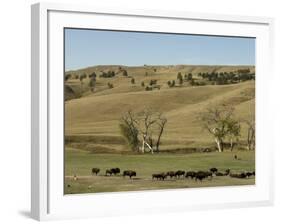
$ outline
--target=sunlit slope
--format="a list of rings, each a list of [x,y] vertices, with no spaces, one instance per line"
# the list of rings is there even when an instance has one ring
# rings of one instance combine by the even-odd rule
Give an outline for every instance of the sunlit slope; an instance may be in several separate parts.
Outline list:
[[[230,104],[234,104],[236,116],[240,119],[249,119],[254,110],[255,105],[254,96],[255,81],[248,81],[243,83],[230,85],[211,85],[195,87],[161,88],[160,90],[146,91],[140,90],[136,87],[120,84],[119,88],[124,90],[118,92],[115,88],[106,90],[104,94],[91,94],[86,97],[66,101],[65,106],[65,132],[66,136],[76,136],[76,139],[79,143],[79,135],[81,139],[83,143],[83,136],[91,136],[92,140],[88,140],[85,144],[77,145],[81,148],[87,147],[90,150],[97,148],[105,150],[128,150],[121,138],[118,124],[122,114],[129,110],[138,112],[148,107],[161,112],[167,117],[168,121],[163,136],[162,149],[173,149],[191,147],[207,146],[212,144],[212,140],[208,133],[203,131],[198,116],[199,112],[213,104],[221,103]],[[241,140],[245,139],[246,133],[243,124]]]

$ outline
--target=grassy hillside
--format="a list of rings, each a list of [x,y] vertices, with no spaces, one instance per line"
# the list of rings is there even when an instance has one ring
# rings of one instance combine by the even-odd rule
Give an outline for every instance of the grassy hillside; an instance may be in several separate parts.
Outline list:
[[[198,113],[211,105],[223,103],[233,105],[236,109],[235,113],[238,119],[249,119],[254,112],[255,104],[255,81],[248,81],[235,84],[219,85],[192,86],[186,81],[182,85],[176,84],[174,88],[169,88],[167,84],[167,80],[176,80],[178,72],[186,73],[193,72],[194,79],[200,79],[196,72],[211,72],[215,71],[222,72],[228,72],[248,68],[254,72],[254,67],[236,66],[164,66],[124,67],[120,69],[127,69],[129,77],[125,77],[117,72],[115,77],[109,78],[102,78],[97,76],[97,81],[96,88],[94,92],[82,90],[79,94],[79,88],[87,89],[90,78],[86,77],[81,83],[79,79],[71,78],[66,82],[66,86],[71,87],[72,92],[67,94],[77,95],[81,94],[79,98],[65,101],[65,130],[67,143],[72,147],[77,147],[95,152],[104,152],[108,151],[112,152],[129,151],[125,143],[120,134],[119,123],[121,117],[126,111],[131,110],[138,112],[147,107],[162,112],[168,121],[163,135],[161,149],[165,150],[180,149],[198,147],[208,147],[214,144],[208,133],[202,130],[202,126],[198,117]],[[97,66],[90,68],[69,72],[73,75],[110,70],[118,70],[120,66]],[[158,84],[161,86],[160,90],[146,91],[140,82],[144,82],[146,86],[151,79],[156,79]],[[241,141],[245,141],[246,131],[242,123]],[[108,88],[107,83],[109,82],[113,84],[114,88]],[[131,84],[131,77],[135,77],[135,84]],[[92,139],[85,142],[85,136]]]

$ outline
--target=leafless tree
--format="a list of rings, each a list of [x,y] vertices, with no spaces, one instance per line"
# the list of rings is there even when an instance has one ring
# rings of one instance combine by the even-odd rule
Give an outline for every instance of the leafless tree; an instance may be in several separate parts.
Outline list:
[[[244,120],[245,124],[246,122],[247,128],[247,149],[250,150],[254,150],[255,148],[255,117],[251,118],[253,119],[248,120]]]
[[[233,107],[224,104],[220,105],[214,105],[210,106],[204,111],[200,113],[199,118],[201,121],[204,129],[205,129],[213,136],[217,146],[219,152],[223,152],[224,148],[224,141],[225,137],[229,134],[229,122],[234,120],[233,119],[233,113],[234,109]]]
[[[127,140],[128,144],[132,150],[138,150],[139,143],[139,139],[138,138],[139,132],[137,126],[137,120],[135,114],[130,110],[124,114],[123,115],[121,119],[121,121],[119,125],[121,132],[121,133],[125,138]]]
[[[138,114],[138,122],[137,120],[138,125],[138,129],[139,129],[142,136],[142,141],[141,152],[144,153],[145,151],[145,147],[147,146],[153,155],[154,151],[153,148],[151,146],[148,142],[148,138],[152,138],[153,126],[157,121],[158,119],[158,114],[154,112],[152,111],[154,110],[148,109],[147,108]]]
[[[165,124],[167,123],[167,119],[160,113],[151,109],[145,109],[138,114],[134,114],[131,110],[125,113],[122,117],[120,125],[122,135],[126,138],[131,148],[138,148],[139,152],[145,153],[147,150],[153,154],[154,151],[159,152],[159,148],[161,140],[161,137],[164,131]],[[155,142],[155,148],[153,147]]]
[[[237,142],[239,138],[240,134],[241,127],[239,121],[232,119],[230,119],[227,123],[227,133],[228,131],[227,135],[230,142],[230,150],[232,151],[235,145],[235,141]]]
[[[154,151],[159,152],[159,149],[161,137],[163,133],[165,125],[166,125],[167,121],[167,119],[166,118],[161,115],[163,114],[159,114],[159,117],[157,122],[156,123],[158,126],[159,131],[158,134],[156,145],[156,150]]]

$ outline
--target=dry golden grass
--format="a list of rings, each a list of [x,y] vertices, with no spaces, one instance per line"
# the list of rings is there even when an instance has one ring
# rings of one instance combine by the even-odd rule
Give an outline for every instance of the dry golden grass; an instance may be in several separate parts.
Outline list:
[[[135,67],[123,67],[127,70],[130,77],[125,77],[120,74],[112,78],[103,78],[97,77],[97,86],[95,92],[85,91],[88,87],[89,78],[84,79],[82,86],[79,79],[70,79],[67,84],[76,88],[76,92],[81,86],[83,94],[81,98],[71,100],[65,102],[65,132],[67,136],[79,136],[84,135],[99,138],[118,138],[122,140],[119,130],[119,121],[123,113],[131,109],[137,113],[147,107],[162,112],[168,120],[163,136],[162,143],[162,149],[175,149],[189,147],[204,147],[214,143],[208,133],[203,131],[198,117],[198,113],[211,105],[222,103],[231,104],[236,108],[235,115],[240,119],[249,119],[254,112],[255,104],[254,96],[255,88],[255,81],[249,81],[237,84],[225,85],[210,85],[193,87],[186,83],[179,87],[170,88],[166,85],[168,80],[176,80],[178,71],[183,74],[191,72],[196,75],[199,72],[222,72],[237,71],[245,66],[179,66],[157,66]],[[127,150],[123,143],[118,143],[113,146],[106,140],[100,143],[85,144],[81,146],[90,150],[98,147],[103,149],[110,148],[118,151]],[[99,71],[113,70],[118,71],[118,66],[98,66],[74,72],[71,74],[89,74],[94,71],[98,74]],[[161,90],[145,91],[141,85],[142,80],[147,85],[151,79],[158,79],[157,84],[161,85]],[[246,132],[245,126],[242,124],[241,140],[245,140]],[[114,88],[110,89],[106,86],[108,82],[113,83]],[[135,77],[136,83],[131,85],[131,77]],[[149,76],[144,75],[146,70]],[[248,67],[253,71],[254,67]]]

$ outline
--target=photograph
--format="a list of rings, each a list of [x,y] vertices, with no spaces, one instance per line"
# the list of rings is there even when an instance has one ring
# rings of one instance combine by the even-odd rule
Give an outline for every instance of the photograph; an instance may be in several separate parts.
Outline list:
[[[64,103],[64,178],[64,194],[75,194],[179,189],[255,185],[255,84],[256,38],[244,36],[225,36],[188,33],[167,33],[140,31],[92,29],[64,27],[64,72],[63,77]]]

